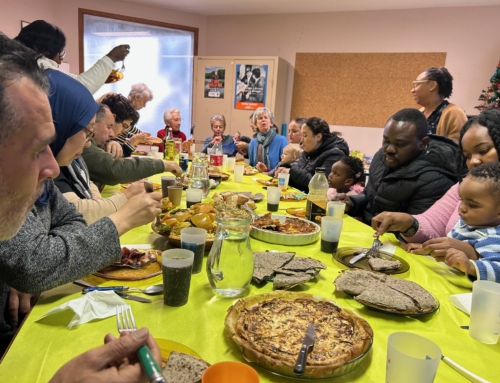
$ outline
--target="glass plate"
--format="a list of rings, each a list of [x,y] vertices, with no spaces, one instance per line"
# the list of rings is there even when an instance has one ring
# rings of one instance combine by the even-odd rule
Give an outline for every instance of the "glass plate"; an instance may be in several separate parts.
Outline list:
[[[339,248],[336,253],[333,254],[333,259],[350,268],[357,268],[366,270],[371,271],[375,271],[370,266],[366,257],[352,265],[349,262],[353,257],[364,252],[368,250],[368,248],[354,247],[345,247],[343,248]],[[395,270],[377,271],[386,274],[402,274],[408,272],[411,266],[403,259],[395,255],[390,254],[383,251],[378,251],[378,257],[389,260],[393,259],[401,261],[401,267]]]

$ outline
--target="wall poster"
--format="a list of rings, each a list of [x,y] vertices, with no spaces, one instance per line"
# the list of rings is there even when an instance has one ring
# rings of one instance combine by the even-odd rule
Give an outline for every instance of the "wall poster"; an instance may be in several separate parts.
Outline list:
[[[252,65],[236,64],[236,71],[235,101],[234,105],[235,109],[239,109],[254,110],[260,107],[264,107],[266,100],[267,73],[268,69],[268,65]]]
[[[224,98],[225,71],[225,67],[205,67],[204,97],[207,98]]]

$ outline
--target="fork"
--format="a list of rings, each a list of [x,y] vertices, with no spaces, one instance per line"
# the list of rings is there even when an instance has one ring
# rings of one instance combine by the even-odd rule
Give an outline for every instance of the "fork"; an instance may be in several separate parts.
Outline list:
[[[381,246],[383,245],[381,241],[380,241],[377,236],[374,240],[372,245],[369,250],[368,250],[366,255],[369,256],[376,257]]]
[[[124,72],[126,68],[125,69],[124,60],[122,60],[122,66],[119,71],[122,73]]]
[[[162,374],[161,369],[156,362],[147,345],[143,345],[137,350],[137,354],[148,377],[150,383],[166,383],[166,380]],[[137,330],[131,307],[127,305],[116,306],[117,329],[120,334],[133,332]]]

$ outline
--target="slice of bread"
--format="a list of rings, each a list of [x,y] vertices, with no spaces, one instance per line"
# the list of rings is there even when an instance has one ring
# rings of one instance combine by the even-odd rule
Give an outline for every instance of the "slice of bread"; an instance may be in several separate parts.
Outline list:
[[[165,367],[163,373],[167,383],[200,383],[204,372],[210,365],[210,364],[199,358],[183,353],[172,351]]]

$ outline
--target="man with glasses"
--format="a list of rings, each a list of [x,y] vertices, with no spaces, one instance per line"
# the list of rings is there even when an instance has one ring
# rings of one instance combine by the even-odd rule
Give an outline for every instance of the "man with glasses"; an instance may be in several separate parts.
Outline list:
[[[133,121],[133,115],[138,113],[134,110],[128,115],[122,112],[122,108],[116,106],[122,103],[115,103],[108,100],[107,104],[98,110],[94,127],[96,134],[90,146],[84,149],[82,156],[87,166],[91,181],[99,187],[103,187],[106,183],[112,185],[137,181],[155,174],[166,172],[171,172],[177,176],[182,175],[182,169],[175,163],[162,160],[142,157],[116,158],[112,153],[108,153],[105,149],[109,139],[115,136],[117,131],[116,126],[120,125],[122,130],[126,124]],[[117,118],[120,122],[116,123]],[[112,104],[113,108],[108,105]]]
[[[180,114],[180,110],[177,108],[170,108],[165,110],[164,115],[165,128],[161,129],[157,132],[157,137],[163,140],[167,136],[169,128],[172,128],[172,134],[173,138],[181,138],[182,142],[186,141],[186,137],[184,133],[180,129],[182,120]],[[159,147],[159,151],[164,152],[164,147],[162,143]]]
[[[16,327],[6,322],[5,314],[16,312],[22,307],[27,308],[16,294],[12,295],[11,286],[21,291],[36,293],[72,281],[76,274],[83,276],[121,257],[119,238],[117,234],[124,233],[123,217],[115,216],[116,226],[110,217],[92,228],[86,226],[81,217],[61,196],[50,180],[58,175],[59,168],[49,146],[55,139],[55,131],[47,95],[48,87],[46,78],[38,67],[33,52],[0,34],[0,119],[4,122],[0,126],[0,247],[0,355],[6,346]],[[117,340],[109,333],[104,340],[107,344],[78,356],[61,367],[50,382],[86,381],[101,382],[146,382],[146,377],[134,354],[139,347],[147,343],[156,359],[160,363],[159,348],[145,328]],[[45,227],[33,225],[35,214],[42,226],[61,225],[61,229],[48,233]],[[102,238],[102,232],[114,229],[116,239],[110,242]],[[161,210],[152,205],[144,217],[144,223]],[[49,190],[48,202],[43,207],[37,202],[43,203],[44,190]],[[8,251],[4,251],[3,245],[12,241],[18,243]],[[37,235],[21,238],[25,233],[37,231]],[[34,376],[39,372],[33,371]]]

